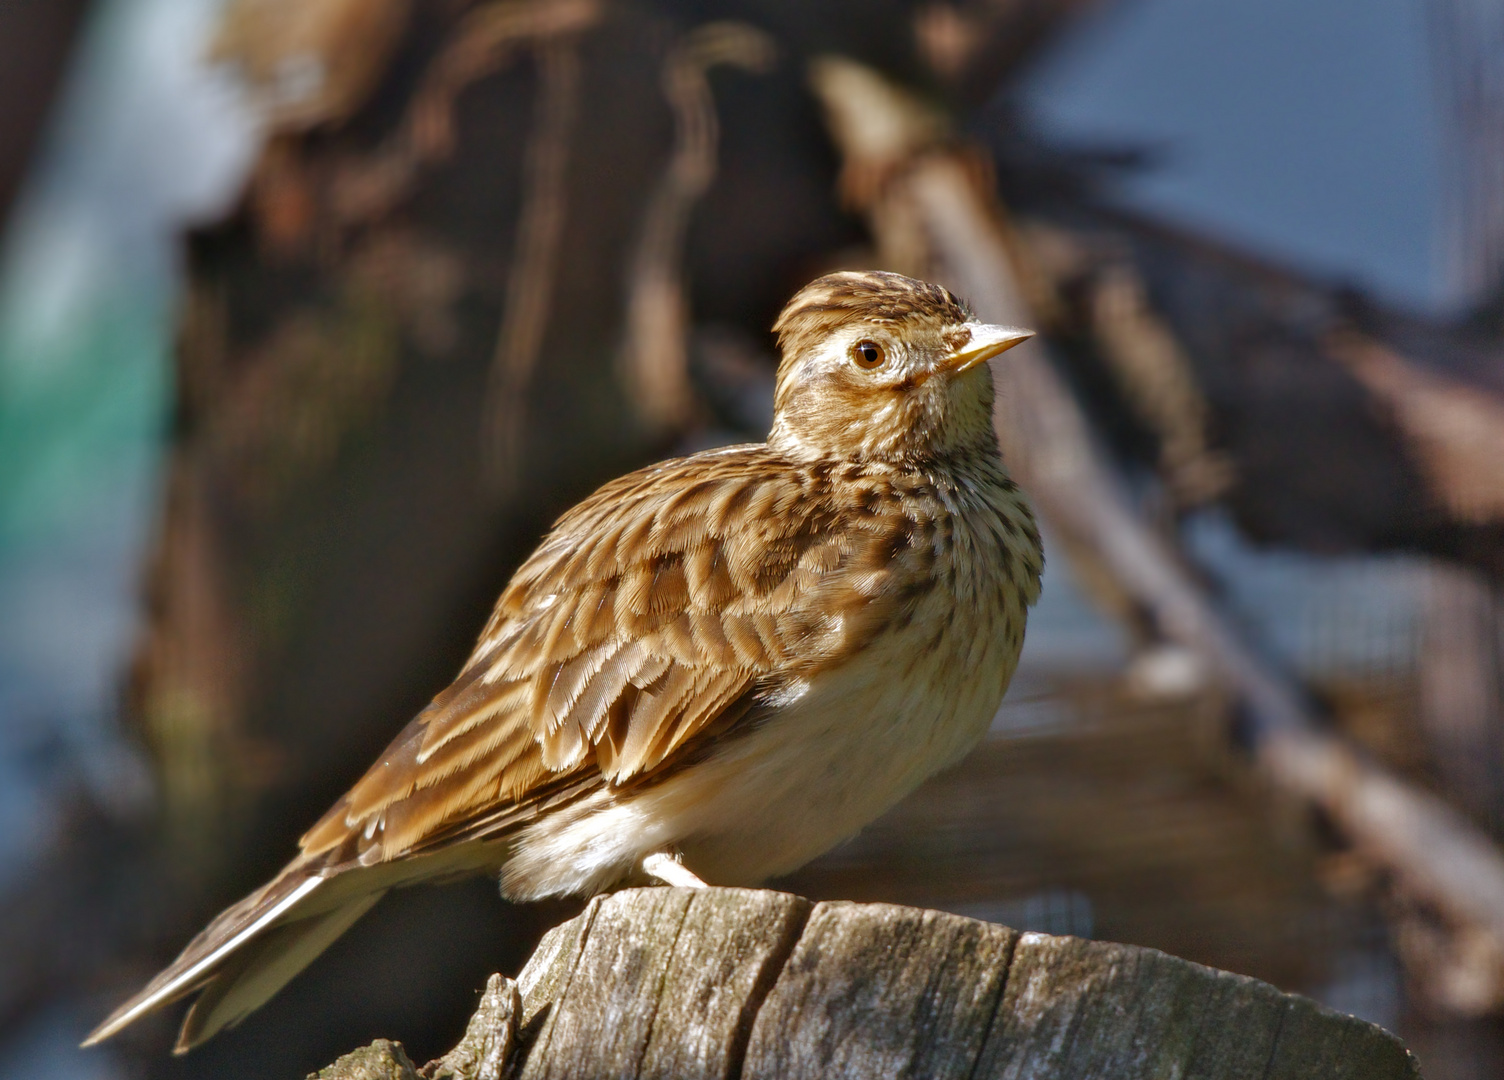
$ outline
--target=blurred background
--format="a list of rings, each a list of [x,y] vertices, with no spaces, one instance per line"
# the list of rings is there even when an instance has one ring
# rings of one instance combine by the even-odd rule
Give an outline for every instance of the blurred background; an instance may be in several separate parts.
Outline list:
[[[921,904],[1037,930],[1137,943],[1261,978],[1397,1030],[1433,1080],[1504,1074],[1504,8],[1483,0],[12,0],[0,9],[0,903],[0,1077],[299,1077],[377,1035],[403,1040],[417,1062],[448,1049],[491,970],[514,971],[570,905],[506,906],[488,881],[394,894],[252,1020],[184,1060],[167,1057],[176,1018],[161,1017],[90,1053],[75,1042],[218,910],[272,874],[307,827],[456,670],[509,574],[555,516],[604,480],[662,456],[765,435],[775,359],[767,328],[784,300],[810,277],[841,266],[879,266],[943,280],[987,316],[1043,331],[998,365],[1000,439],[1043,519],[1050,561],[1019,674],[984,745],[856,839],[779,885],[809,895]]]

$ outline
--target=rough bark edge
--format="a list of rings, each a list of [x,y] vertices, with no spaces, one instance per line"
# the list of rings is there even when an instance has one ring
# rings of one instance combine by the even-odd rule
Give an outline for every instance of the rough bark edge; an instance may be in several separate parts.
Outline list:
[[[663,967],[635,973],[658,984],[650,995],[636,997],[651,1030],[665,1001],[664,973],[671,970],[693,908],[755,925],[770,913],[786,915],[780,939],[762,942],[767,956],[734,1023],[729,1071],[697,1074],[644,1052],[623,1072],[619,1058],[590,1062],[616,1027],[645,1022],[641,1015],[613,1015],[569,1049],[583,1061],[565,1065],[570,1076],[758,1076],[749,1047],[770,1000],[779,1002],[788,1016],[769,1014],[763,1041],[798,1037],[791,1027],[821,1023],[816,1011],[801,1004],[815,970],[833,958],[820,952],[832,926],[860,938],[861,955],[841,959],[853,971],[847,987],[825,986],[825,994],[856,986],[859,997],[881,972],[902,966],[886,930],[906,931],[923,949],[945,936],[952,951],[1006,933],[1006,947],[989,973],[980,1010],[942,1013],[928,1029],[896,1030],[879,1004],[866,1023],[848,1025],[837,1037],[859,1036],[838,1061],[792,1055],[777,1075],[864,1076],[873,1066],[872,1046],[914,1050],[885,1074],[905,1076],[1007,1077],[1158,1076],[1164,1070],[1205,1080],[1292,1080],[1297,1077],[1361,1080],[1418,1080],[1416,1060],[1392,1033],[1246,976],[1222,972],[1147,948],[1014,931],[951,914],[888,905],[810,902],[783,894],[737,890],[644,889],[595,899],[582,915],[549,931],[517,982],[494,975],[464,1037],[452,1052],[417,1071],[397,1044],[381,1039],[314,1075],[319,1080],[514,1080],[525,1072],[549,1075],[553,1047],[541,1034],[577,983],[593,937],[662,942]],[[631,988],[633,971],[610,971],[589,984],[590,1001]],[[959,1020],[969,1029],[953,1054],[928,1035]],[[676,915],[673,929],[652,923],[669,909]],[[927,984],[946,981],[950,968],[943,968]]]

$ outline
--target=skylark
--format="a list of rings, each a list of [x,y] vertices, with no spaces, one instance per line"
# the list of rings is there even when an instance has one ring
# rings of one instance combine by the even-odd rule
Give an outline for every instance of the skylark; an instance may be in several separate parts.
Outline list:
[[[199,990],[176,1046],[185,1051],[258,1008],[393,887],[468,872],[499,871],[503,894],[514,900],[595,893],[633,880],[750,885],[793,870],[857,831],[975,744],[993,719],[1015,667],[1044,561],[1032,513],[1004,469],[992,425],[993,380],[985,361],[1031,336],[1030,331],[980,324],[948,290],[894,274],[842,272],[819,278],[798,293],[779,316],[775,422],[766,443],[728,447],[654,465],[611,482],[564,515],[507,586],[460,676],[406,727],[362,779],[301,839],[299,855],[272,881],[216,918],[168,968],[89,1035],[91,1045],[180,996]]]

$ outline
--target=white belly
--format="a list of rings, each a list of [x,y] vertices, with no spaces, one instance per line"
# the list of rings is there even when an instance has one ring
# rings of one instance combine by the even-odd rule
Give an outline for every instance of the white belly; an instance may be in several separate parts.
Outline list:
[[[521,835],[504,875],[507,894],[519,899],[602,890],[634,872],[646,855],[666,849],[682,850],[686,867],[713,885],[752,884],[795,869],[861,829],[939,769],[961,757],[983,735],[997,709],[1017,661],[1017,651],[993,621],[958,618],[936,648],[933,621],[918,619],[906,630],[883,633],[852,662],[824,672],[804,686],[761,727],[730,739],[714,757],[636,794],[602,792],[537,823]]]

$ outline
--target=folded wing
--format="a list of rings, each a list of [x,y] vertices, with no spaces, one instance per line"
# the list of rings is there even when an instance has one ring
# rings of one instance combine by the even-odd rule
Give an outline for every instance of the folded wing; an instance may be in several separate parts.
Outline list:
[[[609,784],[623,784],[675,765],[676,754],[713,726],[732,723],[764,692],[817,666],[837,662],[860,644],[883,617],[880,603],[895,551],[911,538],[910,524],[870,504],[840,507],[829,495],[829,477],[819,471],[769,467],[765,449],[754,447],[673,462],[618,479],[565,516],[511,582],[460,677],[402,732],[379,761],[302,841],[307,856],[330,852],[366,864],[411,856],[433,846],[509,832],[543,806]]]

